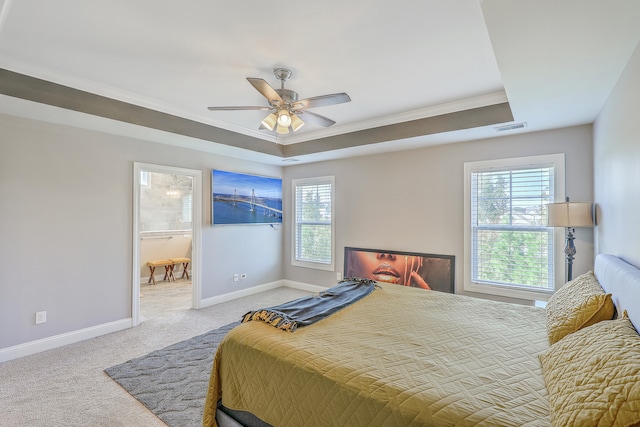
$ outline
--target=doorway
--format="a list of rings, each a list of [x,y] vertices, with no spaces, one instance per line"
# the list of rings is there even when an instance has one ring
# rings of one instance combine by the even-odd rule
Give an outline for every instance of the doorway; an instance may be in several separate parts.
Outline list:
[[[134,189],[132,307],[132,326],[137,326],[142,320],[175,310],[200,309],[201,291],[201,241],[202,171],[135,162],[134,167]],[[160,266],[150,269],[146,262],[170,259],[182,259],[173,266]],[[141,302],[145,297],[145,314],[141,309]]]

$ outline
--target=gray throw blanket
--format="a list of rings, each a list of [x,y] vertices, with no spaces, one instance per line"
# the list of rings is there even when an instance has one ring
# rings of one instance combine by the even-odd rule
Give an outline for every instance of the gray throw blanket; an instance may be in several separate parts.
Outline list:
[[[248,312],[243,317],[242,322],[245,323],[252,320],[258,320],[263,321],[279,329],[292,332],[298,327],[307,326],[316,322],[361,299],[371,293],[375,287],[375,281],[368,279],[354,279],[346,278],[335,286],[317,294],[301,298],[276,306]]]

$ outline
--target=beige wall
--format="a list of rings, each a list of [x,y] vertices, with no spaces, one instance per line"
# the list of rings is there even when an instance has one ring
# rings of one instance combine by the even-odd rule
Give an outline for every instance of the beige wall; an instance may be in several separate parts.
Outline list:
[[[291,180],[296,178],[334,175],[336,184],[336,261],[337,271],[343,272],[343,255],[345,246],[456,255],[455,279],[457,292],[461,292],[464,260],[463,209],[463,166],[465,162],[492,159],[556,153],[565,153],[566,171],[566,192],[574,201],[591,201],[593,197],[592,176],[592,129],[590,125],[432,147],[414,150],[353,158],[285,168],[283,192],[287,209],[291,206]],[[286,215],[285,220],[284,274],[287,279],[326,286],[336,283],[336,273],[291,266],[291,215]],[[577,255],[574,266],[574,275],[587,271],[592,267],[593,249],[593,229],[577,229],[576,234]]]
[[[638,45],[594,125],[594,153],[595,161],[594,170],[596,213],[596,253],[608,253],[616,255],[640,268],[640,111],[640,45]]]
[[[0,114],[0,258],[4,267],[0,269],[0,349],[32,341],[125,320],[131,317],[132,273],[133,163],[138,162],[202,170],[202,299],[208,298],[282,279],[282,228],[265,226],[211,226],[210,173],[212,168],[281,178],[282,168],[177,147]],[[36,311],[47,311],[47,323],[35,326]],[[247,273],[247,279],[233,283],[233,273]]]

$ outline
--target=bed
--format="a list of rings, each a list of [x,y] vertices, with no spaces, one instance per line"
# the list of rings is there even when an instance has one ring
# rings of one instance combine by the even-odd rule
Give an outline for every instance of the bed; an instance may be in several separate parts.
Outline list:
[[[521,426],[584,425],[584,418],[596,425],[640,425],[640,338],[636,330],[640,322],[640,271],[612,255],[597,255],[594,271],[581,276],[558,291],[545,309],[379,283],[375,292],[310,326],[299,328],[293,333],[277,330],[265,322],[250,321],[230,330],[215,354],[202,425],[345,426]],[[597,355],[595,369],[588,361]]]

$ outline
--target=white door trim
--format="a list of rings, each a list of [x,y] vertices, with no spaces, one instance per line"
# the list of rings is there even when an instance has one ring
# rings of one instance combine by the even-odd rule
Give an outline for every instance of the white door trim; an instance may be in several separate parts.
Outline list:
[[[132,240],[133,244],[132,291],[132,326],[138,326],[140,322],[140,234],[139,226],[140,216],[140,172],[145,171],[168,174],[175,174],[193,177],[192,200],[192,252],[191,256],[192,288],[192,309],[201,309],[202,243],[202,171],[168,166],[134,162],[133,175],[133,227]]]

